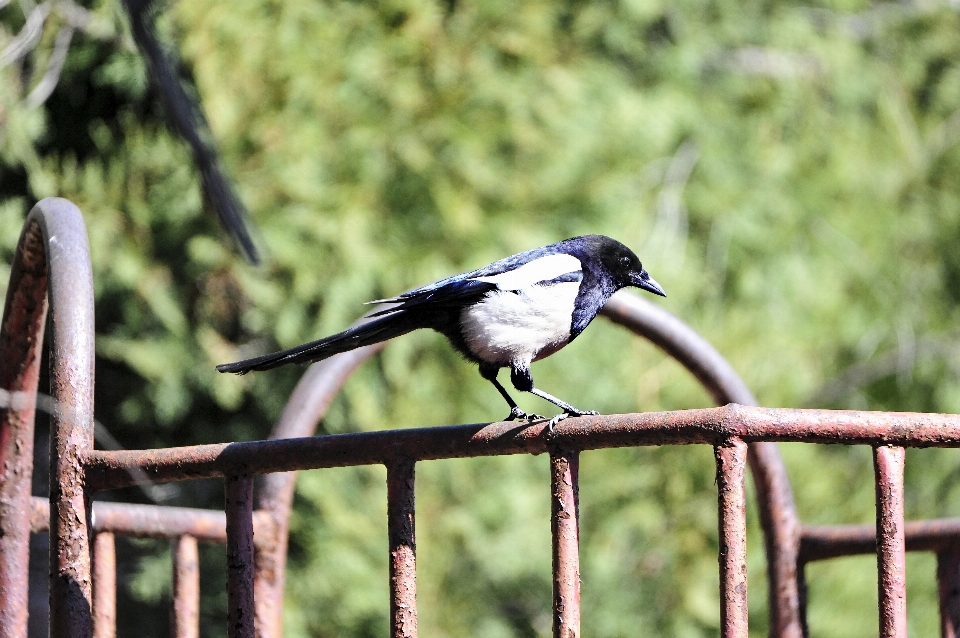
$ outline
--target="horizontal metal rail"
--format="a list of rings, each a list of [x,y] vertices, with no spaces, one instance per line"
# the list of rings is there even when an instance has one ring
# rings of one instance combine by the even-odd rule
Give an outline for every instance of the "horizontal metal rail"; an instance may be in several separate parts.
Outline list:
[[[874,554],[876,550],[877,531],[875,525],[837,525],[835,526],[804,526],[801,535],[800,560],[805,563],[826,560],[843,556]],[[906,552],[927,551],[936,552],[960,546],[960,519],[955,518],[931,519],[905,522]]]
[[[735,437],[747,442],[771,441],[919,447],[960,447],[960,416],[947,414],[899,413],[764,408],[731,404],[723,407],[681,411],[570,418],[559,423],[550,434],[544,421],[532,424],[506,422],[331,435],[313,437],[232,443],[143,451],[91,451],[84,458],[87,486],[94,491],[131,486],[130,468],[140,468],[153,480],[161,482],[225,476],[240,472],[254,474],[370,464],[385,464],[396,458],[423,460],[517,454],[547,453],[552,445],[563,444],[582,451],[602,448],[690,444],[721,445]]]
[[[194,508],[137,504],[97,501],[92,504],[92,528],[95,533],[108,532],[124,536],[138,538],[173,539],[188,535],[201,542],[226,543],[226,514],[222,511]],[[258,548],[266,547],[275,534],[273,518],[265,511],[255,511],[253,515],[255,536]],[[49,532],[49,502],[41,497],[34,497],[31,501],[31,533]]]

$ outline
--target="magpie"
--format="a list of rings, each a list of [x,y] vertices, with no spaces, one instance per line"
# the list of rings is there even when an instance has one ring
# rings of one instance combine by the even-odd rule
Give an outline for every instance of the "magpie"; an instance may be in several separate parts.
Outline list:
[[[569,416],[593,415],[598,412],[579,409],[535,387],[530,368],[531,363],[553,354],[575,339],[590,323],[610,296],[620,288],[632,286],[666,297],[664,290],[644,269],[638,257],[624,244],[603,235],[584,235],[513,255],[471,272],[456,275],[390,298],[367,302],[391,305],[367,316],[368,321],[333,335],[280,352],[217,366],[218,372],[242,374],[275,368],[286,364],[314,362],[354,349],[388,340],[421,328],[429,328],[443,334],[465,358],[479,365],[480,374],[492,383],[511,408],[506,420],[544,418],[523,412],[497,378],[500,368],[509,367],[514,388],[549,401],[564,411],[551,420],[548,427]]]

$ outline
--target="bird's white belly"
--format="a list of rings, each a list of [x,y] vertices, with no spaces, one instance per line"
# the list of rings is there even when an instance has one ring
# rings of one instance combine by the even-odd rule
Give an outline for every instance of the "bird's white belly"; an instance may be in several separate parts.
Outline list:
[[[563,347],[569,341],[574,303],[580,287],[580,282],[566,282],[547,286],[533,285],[518,291],[492,291],[480,302],[463,309],[461,316],[461,325],[466,342],[471,352],[481,360],[507,366],[516,364],[523,368],[531,362],[548,356]]]

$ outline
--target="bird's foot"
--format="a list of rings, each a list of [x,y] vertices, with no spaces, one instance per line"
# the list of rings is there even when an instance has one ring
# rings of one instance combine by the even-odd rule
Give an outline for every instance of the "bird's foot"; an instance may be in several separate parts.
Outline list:
[[[567,410],[555,416],[548,421],[547,426],[548,432],[552,433],[556,424],[569,417],[590,416],[595,415],[599,415],[599,412],[594,410],[584,410],[574,409],[572,410]]]
[[[512,407],[509,416],[503,420],[506,421],[512,421],[517,419],[522,420],[531,421],[544,419],[545,417],[534,413],[528,414],[526,413],[518,407]]]

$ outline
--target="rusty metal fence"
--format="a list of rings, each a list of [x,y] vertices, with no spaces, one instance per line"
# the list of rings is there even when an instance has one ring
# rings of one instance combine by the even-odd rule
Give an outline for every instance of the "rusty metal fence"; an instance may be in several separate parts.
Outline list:
[[[415,470],[418,460],[548,452],[551,466],[551,524],[553,544],[553,635],[566,638],[580,636],[578,470],[581,451],[613,447],[692,444],[713,445],[717,467],[721,636],[747,637],[746,506],[745,472],[749,465],[754,481],[768,564],[771,636],[806,636],[804,565],[812,561],[853,554],[877,553],[880,636],[906,638],[905,551],[936,551],[943,637],[956,637],[960,631],[960,520],[904,522],[903,470],[906,447],[960,447],[960,416],[949,415],[762,408],[724,359],[690,328],[663,310],[632,295],[618,294],[603,309],[606,317],[651,340],[692,372],[723,407],[670,412],[586,417],[562,421],[551,434],[543,424],[495,423],[310,437],[342,383],[377,347],[360,349],[311,366],[291,396],[270,440],[142,451],[102,451],[93,449],[93,291],[86,234],[79,210],[65,199],[40,201],[26,220],[11,272],[0,339],[0,636],[26,636],[28,540],[31,533],[50,533],[50,635],[104,638],[115,635],[115,535],[174,539],[174,635],[197,637],[199,589],[197,541],[222,542],[227,551],[228,636],[245,638],[279,636],[289,515],[296,470],[383,463],[387,469],[391,637],[417,636],[415,505]],[[877,526],[810,527],[797,518],[789,480],[775,444],[779,441],[865,445],[873,447],[877,498]],[[92,493],[132,485],[135,467],[157,482],[224,477],[225,511],[92,502]],[[51,387],[58,409],[51,417],[50,499],[31,497],[33,423],[45,325],[49,327]],[[253,478],[266,475],[256,495]]]

